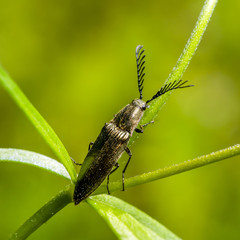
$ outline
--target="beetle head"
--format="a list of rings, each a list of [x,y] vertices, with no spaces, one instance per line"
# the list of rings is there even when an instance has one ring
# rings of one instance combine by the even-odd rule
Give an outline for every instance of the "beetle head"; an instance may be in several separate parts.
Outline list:
[[[140,99],[134,99],[132,102],[133,105],[138,107],[143,111],[144,111],[149,107],[146,103],[146,102]]]

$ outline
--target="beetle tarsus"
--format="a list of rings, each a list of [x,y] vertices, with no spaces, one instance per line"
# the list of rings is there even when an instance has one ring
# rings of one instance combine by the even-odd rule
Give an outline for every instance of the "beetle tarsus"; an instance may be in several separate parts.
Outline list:
[[[113,169],[110,173],[107,178],[107,187],[108,195],[110,195],[109,186],[109,176],[119,168],[119,164],[117,162],[115,165],[115,169]]]
[[[122,173],[122,183],[123,187],[122,191],[126,190],[125,189],[124,184],[124,175],[130,161],[132,156],[132,154],[129,148],[127,147],[125,150],[126,152],[129,156],[129,158],[126,165],[125,166]]]
[[[83,165],[81,163],[77,163],[72,157],[70,157],[74,164],[78,165],[79,166]]]

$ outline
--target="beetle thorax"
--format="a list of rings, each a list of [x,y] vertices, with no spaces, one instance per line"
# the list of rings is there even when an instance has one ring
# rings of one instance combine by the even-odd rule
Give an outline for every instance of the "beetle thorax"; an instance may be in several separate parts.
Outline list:
[[[140,99],[135,99],[129,104],[118,112],[115,116],[113,120],[111,120],[111,122],[116,124],[120,129],[127,131],[128,131],[131,135],[137,126],[143,115],[143,113],[146,108],[146,103]]]

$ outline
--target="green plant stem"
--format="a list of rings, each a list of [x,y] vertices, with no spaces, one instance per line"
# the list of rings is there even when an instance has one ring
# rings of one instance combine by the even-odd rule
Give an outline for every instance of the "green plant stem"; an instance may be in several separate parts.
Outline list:
[[[142,184],[151,182],[159,179],[168,177],[174,175],[200,167],[219,161],[235,156],[240,155],[240,143],[231,147],[203,156],[181,163],[177,164],[161,169],[151,172],[136,176],[131,178],[125,179],[125,188],[127,188]],[[24,239],[32,233],[45,222],[49,219],[68,204],[72,202],[73,189],[73,185],[69,185],[67,190],[61,192],[51,200],[47,203],[37,212],[31,217],[11,236],[10,240],[20,240]],[[122,190],[122,181],[114,182],[108,185],[111,192]],[[106,185],[102,185],[95,191],[93,195],[101,194],[107,192]]]
[[[157,170],[152,172],[146,173],[133,177],[126,179],[125,180],[125,188],[127,188],[146,183],[178,174],[184,172],[197,168],[213,163],[219,161],[235,156],[240,155],[240,144],[235,145],[222,150],[209,154],[190,160],[177,164]],[[117,181],[119,182],[114,182],[109,184],[110,193],[111,192],[122,190],[122,181]],[[106,193],[106,185],[103,185],[98,188],[98,190],[93,194],[97,194]]]
[[[218,0],[206,0],[199,16],[196,24],[188,40],[182,53],[173,69],[168,78],[165,82],[165,84],[170,82],[177,81],[181,79],[183,74],[186,70],[190,62],[192,57],[196,51],[199,44],[206,29]],[[140,120],[140,125],[150,122],[155,118],[163,106],[166,102],[170,94],[175,91],[170,91],[153,101],[150,106],[146,111],[141,121]],[[135,133],[134,132],[129,144],[130,145],[138,138],[139,134]]]
[[[21,226],[19,228],[15,233],[11,235],[9,239],[12,240],[24,240],[44,223],[53,216],[60,210],[63,208],[72,201],[72,192],[70,186],[69,188],[69,185],[67,189],[62,191],[47,203],[32,216]]]
[[[11,78],[5,70],[0,66],[0,82],[9,94],[26,115],[28,119],[32,122],[33,126],[37,129],[53,151],[59,158],[68,171],[72,181],[75,182],[77,177],[77,175],[74,167],[67,151],[63,144],[54,131],[46,121],[35,108],[30,102],[15,82]]]

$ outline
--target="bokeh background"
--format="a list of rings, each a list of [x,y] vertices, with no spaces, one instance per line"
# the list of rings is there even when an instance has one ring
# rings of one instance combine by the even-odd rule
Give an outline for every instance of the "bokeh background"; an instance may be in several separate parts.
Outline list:
[[[104,123],[110,120],[117,111],[138,96],[134,53],[136,45],[143,44],[146,50],[147,57],[144,99],[148,99],[160,88],[175,64],[194,26],[204,1],[185,0],[181,1],[103,1],[75,0],[65,1],[47,0],[39,1],[22,0],[18,1],[0,1],[0,61],[37,109],[54,129],[73,158],[78,162],[82,162],[87,152],[89,142],[94,141]],[[175,92],[163,108],[153,126],[148,127],[144,134],[131,148],[133,157],[126,174],[128,177],[153,170],[225,148],[240,142],[240,95],[239,70],[240,48],[239,15],[240,1],[220,1],[202,41],[183,78],[190,81],[196,87]],[[206,240],[211,239],[240,239],[240,157],[235,157],[224,161],[185,173],[113,194],[144,211],[184,239]],[[32,167],[9,163],[0,163],[0,239],[4,239],[46,202],[61,190],[68,182],[58,177]],[[57,214],[32,235],[28,239],[117,239],[98,214],[84,202],[77,207],[71,204]],[[4,90],[0,87],[0,147],[31,150],[55,158],[48,146]],[[121,169],[110,180],[121,179]],[[127,160],[125,153],[119,164]]]

